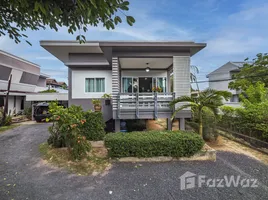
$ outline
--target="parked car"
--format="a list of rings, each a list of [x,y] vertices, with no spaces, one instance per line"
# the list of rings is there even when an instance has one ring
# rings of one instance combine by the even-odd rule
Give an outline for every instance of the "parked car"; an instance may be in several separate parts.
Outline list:
[[[37,122],[41,122],[46,120],[45,119],[50,117],[51,115],[49,113],[49,103],[43,102],[42,103],[38,103],[35,107],[34,112],[34,118]]]

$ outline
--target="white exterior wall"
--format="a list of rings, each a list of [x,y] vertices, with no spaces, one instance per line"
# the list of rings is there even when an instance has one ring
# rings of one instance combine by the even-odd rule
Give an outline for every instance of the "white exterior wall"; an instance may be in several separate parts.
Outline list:
[[[101,98],[105,93],[107,94],[111,94],[112,92],[112,70],[94,70],[87,69],[83,70],[72,70],[72,99],[77,99],[96,98]],[[85,79],[88,78],[105,78],[105,92],[101,93],[102,92],[85,92]]]
[[[21,110],[21,102],[24,97],[20,96],[16,96],[16,103],[14,108],[14,106],[15,96],[9,96],[8,105],[8,114],[11,113],[9,114],[13,115],[13,111],[16,110],[16,113]]]
[[[208,75],[209,81],[214,81],[215,79],[215,82],[209,82],[209,88],[212,89],[225,91],[229,91],[230,92],[234,95],[239,94],[239,91],[229,89],[228,87],[230,82],[231,76],[230,71],[233,70],[238,69],[238,67],[228,62],[229,63],[227,63],[210,74]],[[229,101],[231,100],[231,99],[227,101],[224,100],[226,104],[229,103],[236,103],[236,101],[239,105],[237,97],[234,97],[234,102]],[[221,80],[227,80],[225,81],[219,81]]]
[[[68,101],[68,93],[39,93],[37,94],[27,94],[26,97],[26,101],[56,101],[54,100],[63,101]]]
[[[8,114],[12,114],[11,115],[13,114],[14,106],[14,96],[9,96],[8,101]]]
[[[10,90],[15,91],[31,92],[34,92],[35,91],[35,87],[37,86],[33,85],[20,83],[15,83],[12,81],[10,88]],[[8,85],[8,81],[2,80],[0,80],[0,88],[4,90],[7,90]],[[13,77],[12,78],[13,80]]]

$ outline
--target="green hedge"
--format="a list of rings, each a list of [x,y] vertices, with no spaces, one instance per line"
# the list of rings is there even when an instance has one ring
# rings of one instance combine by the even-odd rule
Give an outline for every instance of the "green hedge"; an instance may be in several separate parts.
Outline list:
[[[81,131],[82,133],[82,135],[86,136],[87,140],[95,141],[102,140],[103,140],[104,137],[106,133],[105,132],[105,125],[102,114],[101,112],[96,112],[89,111],[85,112],[84,116],[86,120],[86,121],[82,127],[83,127]]]
[[[110,133],[106,135],[104,141],[105,145],[108,149],[108,155],[111,157],[148,157],[161,156],[184,157],[189,157],[200,151],[204,144],[203,139],[197,134],[193,132],[177,131],[148,131],[146,132],[116,133]]]

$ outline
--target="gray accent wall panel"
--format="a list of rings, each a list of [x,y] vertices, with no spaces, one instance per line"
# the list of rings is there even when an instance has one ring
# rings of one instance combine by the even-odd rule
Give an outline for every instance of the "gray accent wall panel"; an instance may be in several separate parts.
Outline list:
[[[118,94],[120,90],[120,85],[119,87],[120,81],[119,83],[120,79],[119,64],[118,57],[113,57],[112,60],[112,99],[113,111],[117,110],[118,104],[117,106],[117,102]],[[116,116],[113,117],[116,118]]]
[[[27,72],[23,72],[22,77],[21,75],[20,83],[30,84],[33,85],[37,85],[37,84],[39,77],[38,75],[32,74]]]
[[[12,70],[11,68],[0,65],[0,80],[8,80],[9,77]]]
[[[69,62],[87,62],[91,63],[90,62],[94,63],[98,62],[96,63],[106,63],[107,61],[107,60],[103,54],[95,53],[70,53],[69,56]]]
[[[173,75],[174,87],[175,97],[179,97],[185,95],[189,95],[190,97],[190,56],[174,56],[173,59]],[[181,105],[182,104],[176,104],[176,108]]]
[[[69,103],[68,101],[69,106],[74,105],[81,105],[84,111],[90,110],[94,110],[94,107],[92,103],[92,99],[69,99]],[[112,114],[112,105],[105,105],[105,99],[99,99],[101,100],[102,108],[103,117],[105,122],[109,120],[113,117]]]
[[[40,77],[39,78],[37,84],[37,86],[44,87],[46,87],[46,78]]]
[[[19,60],[9,56],[5,55],[0,52],[0,63],[4,63],[3,64],[11,67],[16,69],[20,69],[24,71],[33,73],[38,74],[40,74],[40,68],[31,64],[27,61],[26,62],[22,61],[20,61],[24,59]]]

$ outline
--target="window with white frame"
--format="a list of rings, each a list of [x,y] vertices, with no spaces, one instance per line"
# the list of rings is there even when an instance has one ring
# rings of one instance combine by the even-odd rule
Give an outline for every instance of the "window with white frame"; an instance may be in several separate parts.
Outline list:
[[[105,92],[105,78],[86,78],[85,81],[85,92]]]
[[[144,83],[148,84],[147,86],[151,87],[152,90],[152,87],[160,87],[164,93],[167,92],[167,78],[165,77],[122,77],[122,84],[121,91],[124,93],[131,93],[142,92],[142,88],[145,87]],[[142,81],[141,79],[145,79],[147,81]]]

